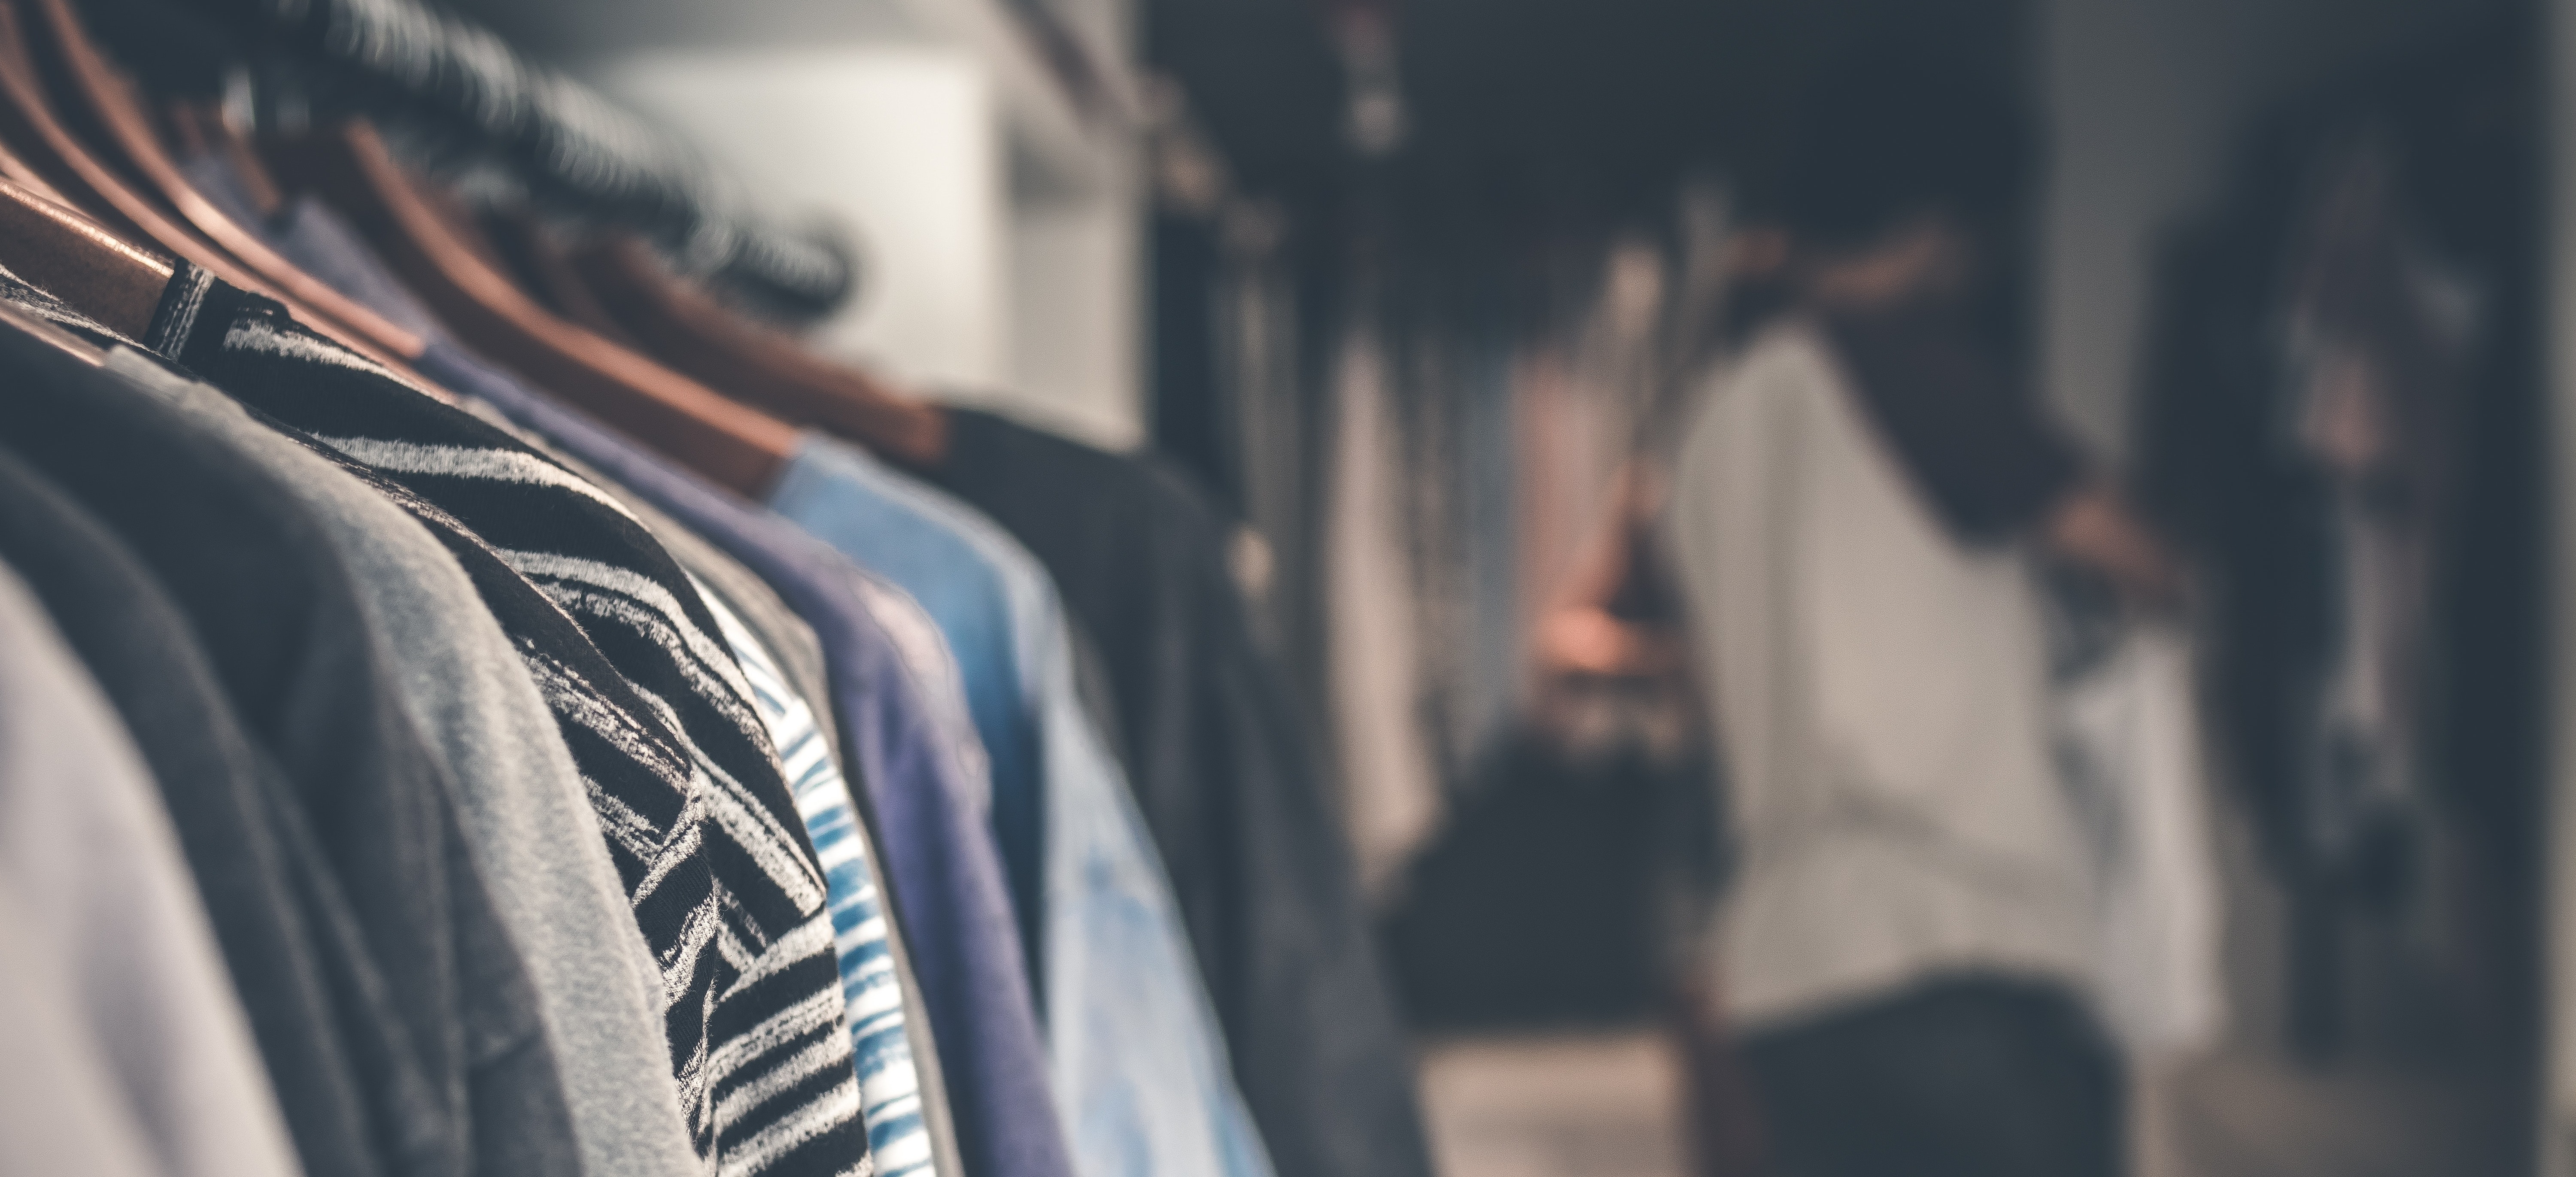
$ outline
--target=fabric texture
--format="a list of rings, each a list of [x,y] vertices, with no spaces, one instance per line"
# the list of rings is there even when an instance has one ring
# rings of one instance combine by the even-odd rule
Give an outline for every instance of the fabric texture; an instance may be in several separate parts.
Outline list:
[[[290,783],[280,808],[320,869],[297,879],[339,947],[325,956],[337,1022],[362,1067],[357,1079],[379,1163],[392,1173],[545,1171],[551,1145],[570,1138],[559,1078],[522,965],[478,877],[457,825],[453,771],[404,710],[383,626],[346,565],[295,496],[268,475],[172,415],[156,394],[92,366],[76,386],[38,376],[63,362],[60,352],[19,357],[21,378],[0,389],[14,449],[118,531],[187,614],[238,715]],[[42,294],[11,282],[0,290],[14,303],[69,314]]]
[[[242,727],[189,623],[138,556],[101,521],[16,455],[0,446],[0,559],[17,567],[116,708],[145,758],[184,851],[305,1170],[316,1172],[374,1173],[368,1126],[355,1079],[361,1069],[336,1021],[323,955],[339,945],[318,933],[297,879],[328,869],[314,861],[290,862],[311,847],[281,826],[282,774]],[[23,977],[27,984],[52,984],[58,977]]]
[[[660,977],[603,842],[580,774],[526,666],[449,551],[415,519],[323,447],[259,422],[215,389],[179,380],[122,351],[109,364],[162,393],[175,408],[298,494],[350,566],[384,624],[405,704],[457,773],[459,814],[474,860],[514,941],[522,947],[560,1073],[573,1132],[561,1146],[580,1153],[547,1161],[596,1173],[688,1175],[699,1168],[680,1113],[660,1018]]]
[[[940,491],[906,478],[857,448],[810,434],[772,497],[782,514],[851,554],[870,553],[901,586],[921,593],[939,582],[921,570],[967,563],[990,569],[1004,587],[1022,686],[1021,709],[1037,717],[1045,821],[1040,854],[1045,882],[1041,975],[1056,1091],[1066,1110],[1077,1166],[1095,1177],[1133,1173],[1220,1173],[1267,1177],[1269,1164],[1226,1069],[1224,1049],[1166,882],[1118,764],[1109,757],[1076,696],[1072,648],[1053,588],[1033,556],[988,521]]]
[[[1721,820],[1740,857],[1735,879],[1717,910],[1708,957],[1732,1023],[1754,1032],[1886,996],[1932,977],[1959,972],[1998,973],[2088,988],[2097,960],[2093,877],[2077,820],[2050,758],[2045,706],[2049,670],[2034,585],[2017,550],[1964,547],[1916,495],[1869,425],[1843,373],[1814,330],[1793,320],[1773,327],[1713,389],[1682,437],[1666,526],[1729,788]]]
[[[886,887],[875,817],[841,772],[842,748],[829,738],[837,726],[823,721],[830,699],[819,638],[757,575],[650,503],[572,456],[548,447],[548,453],[619,499],[660,540],[695,581],[734,649],[773,738],[828,881],[845,996],[849,998],[852,966],[863,965],[870,1012],[864,1032],[855,1002],[850,1016],[860,1069],[863,1113],[881,1172],[897,1163],[882,1156],[880,1123],[902,1157],[917,1145],[924,1152],[914,1169],[955,1172],[958,1165],[927,1008],[911,966],[902,931],[885,903]],[[836,853],[816,830],[818,815],[809,795],[838,796],[848,818],[832,834],[853,843]],[[782,723],[812,728],[828,764],[807,764],[780,730]],[[874,918],[872,948],[863,951],[850,938]],[[900,1008],[878,1011],[879,981],[889,987]],[[791,672],[780,647],[793,647],[809,668]],[[878,914],[860,919],[856,897],[862,887]],[[868,1078],[872,1065],[882,1076],[872,1091]],[[902,1041],[900,1048],[884,1039],[889,1032]],[[498,411],[479,401],[472,405],[497,415]],[[801,706],[803,720],[788,715]]]
[[[1898,1173],[1928,1177],[2110,1177],[2123,1172],[2119,1064],[2076,1001],[2054,988],[1987,981],[1953,981],[1915,989],[1804,1025],[1748,1038],[1741,1047],[1764,1107],[1776,1161],[1802,1177],[1878,1177]]]
[[[814,629],[825,645],[833,697],[852,762],[879,815],[892,890],[930,1015],[962,1171],[996,1177],[1067,1177],[1071,1171],[1006,885],[986,819],[991,797],[973,727],[945,722],[924,702],[925,680],[859,594],[884,592],[845,557],[773,514],[737,500],[649,455],[596,423],[540,397],[454,349],[433,343],[421,364],[436,379],[484,400],[650,500],[760,574]],[[947,657],[936,630],[923,627],[935,660]]]
[[[1149,462],[1104,453],[982,412],[950,408],[950,454],[931,480],[994,519],[1044,564],[1072,621],[1097,641],[1112,686],[1136,799],[1162,860],[1221,1026],[1238,1084],[1277,1172],[1289,1177],[1417,1177],[1430,1169],[1405,1041],[1359,902],[1347,848],[1331,811],[1321,766],[1277,668],[1255,644],[1226,559],[1228,530],[1202,498],[1175,475]]]
[[[455,519],[574,623],[644,702],[623,714],[565,720],[566,743],[610,742],[651,773],[644,787],[594,795],[604,833],[663,973],[665,1024],[688,1124],[699,1152],[727,1173],[867,1173],[868,1164],[856,1082],[851,1074],[823,883],[766,734],[747,700],[748,690],[694,588],[647,533],[601,492],[492,425],[442,404],[393,373],[296,325],[276,303],[186,270],[175,278],[145,343]],[[550,667],[534,667],[549,694],[564,693]]]
[[[843,992],[871,1146],[880,1174],[920,1174],[932,1171],[932,1155],[921,1112],[918,1077],[904,1030],[905,1008],[895,972],[888,921],[866,837],[854,812],[851,792],[820,735],[812,708],[792,691],[762,641],[714,594],[706,593],[708,603],[743,668],[755,702],[779,749],[803,820],[816,847],[827,881]]]
[[[844,734],[862,814],[892,798],[880,828],[898,831],[884,842],[899,925],[920,934],[919,964],[900,973],[907,1000],[923,1014],[907,1019],[936,1169],[951,1173],[968,1170],[960,1135],[972,1140],[975,1165],[1038,1177],[1069,1172],[1050,1094],[1045,1090],[1033,1010],[1028,1005],[1019,952],[998,882],[1000,872],[978,818],[990,803],[984,755],[959,701],[953,717],[942,710],[955,685],[954,667],[925,618],[919,628],[930,644],[897,646],[877,618],[919,606],[866,578],[843,558],[784,523],[690,477],[582,416],[541,397],[431,330],[422,370],[602,467],[629,492],[669,509],[765,577],[818,632],[831,676],[828,712]],[[337,231],[271,236],[271,244],[317,275],[354,274],[343,289],[383,313],[425,315],[342,225]],[[952,1110],[946,1071],[975,1106]],[[327,208],[297,208],[298,219],[333,221]],[[908,946],[896,940],[899,964]]]
[[[458,348],[334,213],[319,205],[299,200],[280,223],[244,221],[294,262],[399,323],[417,324],[430,349],[422,364],[450,386],[478,391],[486,399],[468,403],[490,407],[497,401],[536,406],[535,412],[572,422],[575,433],[587,430],[612,451],[627,445],[578,417],[530,395],[521,384]],[[820,640],[807,626],[804,637],[791,636],[802,619],[770,611],[763,593],[718,565],[691,555],[714,551],[682,528],[646,513],[651,506],[631,489],[614,482],[602,483],[645,522],[692,574],[714,581],[740,615],[768,638],[787,672],[822,715],[843,718],[832,702]],[[937,1170],[954,1173],[962,1168],[946,1094],[946,1085],[928,1004],[899,931],[889,939],[907,1012],[905,1028],[921,1083],[922,1112]],[[235,177],[218,157],[203,157],[194,164],[214,184],[209,193],[223,192],[251,218]],[[870,792],[862,788],[853,792],[862,823],[873,837],[878,829]],[[845,763],[857,766],[840,743],[840,722],[819,725]],[[881,865],[873,857],[868,864],[885,886]]]
[[[62,1099],[71,1115],[0,1142],[12,1172],[91,1172],[93,1165],[186,1177],[291,1177],[301,1170],[187,867],[137,751],[109,705],[19,578],[0,568],[0,927],[10,931],[7,972],[26,978],[48,1004],[20,1008],[25,1020],[53,1024],[23,1039],[77,1038],[63,1073],[38,1072],[13,1054],[0,1095],[38,1108]]]
[[[830,695],[819,637],[755,573],[645,500],[585,464],[530,435],[524,436],[563,464],[599,485],[640,520],[696,584],[713,611],[719,601],[757,641],[757,649],[768,657],[782,684],[817,717],[824,716]],[[835,725],[818,719],[815,727],[827,754],[837,762],[843,757]],[[787,759],[784,744],[780,744],[783,764]]]
[[[82,1173],[97,1177],[152,1177],[160,1171],[149,1155],[150,1147],[118,1087],[107,1045],[99,1041],[93,1029],[66,1017],[24,1019],[12,1024],[5,1047],[13,1064],[0,1074],[0,1167],[14,1173]],[[57,962],[33,951],[0,955],[0,999],[14,1009],[72,1010],[80,1006],[79,979]],[[44,932],[12,889],[0,886],[0,942],[21,946],[39,943]]]

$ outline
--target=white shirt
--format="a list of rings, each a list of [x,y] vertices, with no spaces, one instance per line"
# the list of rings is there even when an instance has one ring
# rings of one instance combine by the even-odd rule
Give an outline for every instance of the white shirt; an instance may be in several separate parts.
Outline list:
[[[2060,982],[2087,993],[2098,959],[2091,862],[2048,752],[2048,671],[2039,603],[2018,548],[1964,546],[1943,527],[1858,402],[1847,377],[1813,328],[1791,320],[1771,327],[1717,382],[1682,435],[1666,527],[1683,585],[1696,661],[1719,739],[1738,874],[1718,907],[1707,948],[1727,1013],[1740,1029],[1768,1029],[1877,998],[1938,976],[1989,973]]]

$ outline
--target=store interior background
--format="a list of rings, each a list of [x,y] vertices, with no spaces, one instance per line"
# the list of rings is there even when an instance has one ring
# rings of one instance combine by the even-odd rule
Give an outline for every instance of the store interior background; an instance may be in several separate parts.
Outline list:
[[[2576,2],[2541,0],[752,0],[454,0],[520,46],[689,136],[768,204],[846,225],[864,258],[864,294],[814,336],[820,345],[959,400],[988,399],[1106,445],[1161,445],[1254,525],[1237,570],[1260,590],[1266,626],[1342,756],[1345,811],[1423,1047],[1425,1093],[1445,1171],[1456,1177],[1658,1177],[1687,1170],[1679,1071],[1660,1033],[1665,896],[1688,885],[1697,739],[1684,708],[1650,687],[1549,675],[1534,652],[1551,603],[1597,543],[1624,451],[1670,409],[1709,346],[1709,260],[1722,245],[1730,188],[1777,152],[1783,105],[1835,43],[1890,31],[2021,81],[2046,121],[2048,160],[2026,258],[2027,359],[2058,412],[2104,454],[2125,453],[2160,234],[2218,201],[2251,128],[2282,105],[2409,49],[2502,26],[2539,59],[2556,209],[2569,209],[2567,129],[2576,125]],[[2556,1038],[2527,1065],[2463,1076],[2351,1054],[2336,1064],[2298,1065],[2280,1048],[2279,911],[2238,828],[2229,827],[2231,1044],[2139,1096],[2141,1175],[2509,1173],[2576,1148],[2576,986],[2551,990]],[[1410,446],[1493,424],[1492,354],[1545,365],[1565,428],[1515,476],[1398,461],[1400,523],[1351,518],[1331,476],[1339,446]],[[1350,581],[1445,519],[1472,534],[1498,509],[1527,520],[1512,551],[1452,550],[1406,592]],[[2555,453],[2576,452],[2576,320],[2561,293],[2553,319]],[[1413,708],[1341,707],[1359,662],[1394,659]],[[2530,254],[2550,289],[2576,292],[2576,252],[2563,212]],[[2549,764],[2535,721],[2496,762],[2543,792]],[[2549,626],[2534,608],[2528,645],[2576,668],[2576,625]],[[1400,620],[1347,616],[1337,602],[1427,600]],[[2546,858],[2576,896],[2569,826]],[[1382,431],[1349,410],[1355,381],[1380,400]],[[2556,552],[2576,551],[2576,511],[2559,510]],[[2539,669],[2521,701],[2543,715]]]

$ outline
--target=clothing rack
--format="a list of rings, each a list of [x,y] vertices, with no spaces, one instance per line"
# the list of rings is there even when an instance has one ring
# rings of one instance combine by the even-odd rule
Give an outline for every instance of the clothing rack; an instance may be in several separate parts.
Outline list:
[[[551,215],[643,233],[685,274],[710,282],[754,308],[794,322],[820,318],[857,293],[859,268],[848,238],[825,226],[789,227],[758,208],[691,147],[555,71],[533,63],[488,30],[462,16],[407,0],[190,0],[203,12],[257,33],[267,46],[263,83],[286,90],[271,102],[289,122],[364,114],[405,135],[431,159],[457,171],[490,170],[491,178],[523,188],[528,198]]]
[[[743,312],[809,317],[850,293],[851,264],[827,234],[781,230],[693,149],[447,12],[405,0],[0,0],[0,989],[44,1024],[38,1069],[78,1080],[0,1108],[0,1172],[800,1177],[1429,1177],[1407,1050],[1312,752],[1230,574],[1234,523],[1152,457],[1104,452],[997,415],[931,401]]]

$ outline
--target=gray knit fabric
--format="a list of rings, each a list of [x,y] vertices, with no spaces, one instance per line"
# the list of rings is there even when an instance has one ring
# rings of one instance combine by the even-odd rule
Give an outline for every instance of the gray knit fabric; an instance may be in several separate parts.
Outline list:
[[[586,1174],[700,1177],[700,1166],[686,1131],[659,1012],[659,970],[630,909],[574,764],[522,661],[453,557],[417,520],[339,465],[255,420],[219,391],[178,379],[132,352],[116,352],[108,362],[156,391],[305,497],[388,623],[404,704],[455,769],[463,829],[479,872],[535,984]]]

